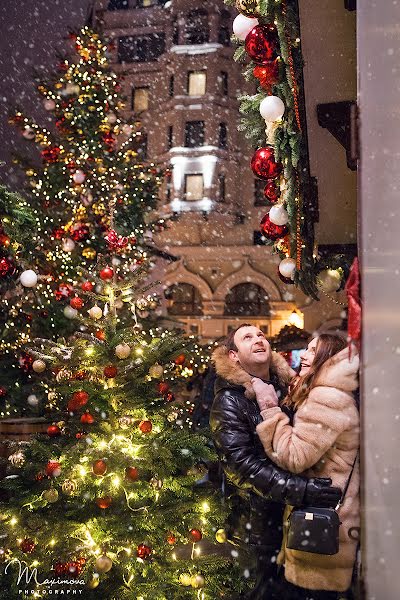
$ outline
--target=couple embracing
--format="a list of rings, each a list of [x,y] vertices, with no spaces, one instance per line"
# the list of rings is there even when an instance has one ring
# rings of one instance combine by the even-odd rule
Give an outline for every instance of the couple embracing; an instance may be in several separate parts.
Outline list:
[[[233,543],[255,547],[257,563],[254,568],[256,583],[247,600],[339,600],[352,598],[350,590],[358,543],[359,523],[359,414],[353,394],[357,388],[358,354],[351,355],[342,338],[329,334],[322,334],[312,340],[303,354],[298,376],[280,355],[272,351],[262,331],[251,325],[243,324],[230,334],[213,354],[217,377],[210,423],[214,439],[226,477],[226,484],[233,506],[227,533]],[[310,519],[322,519],[321,539],[312,540],[314,524],[297,522],[303,536],[301,543],[297,545],[294,516],[298,507],[305,509],[296,513]],[[337,519],[338,539],[328,539],[335,536],[335,526],[331,531],[332,515]],[[336,544],[331,552],[325,548]]]

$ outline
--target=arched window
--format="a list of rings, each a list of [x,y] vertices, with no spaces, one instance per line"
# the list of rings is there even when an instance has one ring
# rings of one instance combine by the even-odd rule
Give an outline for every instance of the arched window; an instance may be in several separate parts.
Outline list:
[[[186,18],[185,35],[186,44],[203,44],[209,42],[209,34],[208,13],[203,9],[197,9],[189,12]]]
[[[179,283],[171,286],[165,291],[165,296],[168,302],[168,313],[171,315],[183,315],[187,316],[198,315],[203,315],[202,301],[201,296],[197,288],[190,284],[184,283]]]
[[[224,315],[229,316],[237,315],[240,316],[268,316],[270,313],[270,307],[267,293],[259,285],[252,283],[243,283],[235,286],[228,292],[225,300]]]

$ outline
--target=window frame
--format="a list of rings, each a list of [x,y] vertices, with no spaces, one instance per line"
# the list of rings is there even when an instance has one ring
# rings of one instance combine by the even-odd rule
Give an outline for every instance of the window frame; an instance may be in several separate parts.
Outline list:
[[[186,148],[194,148],[201,147],[205,145],[205,120],[196,120],[194,121],[185,121],[185,135],[184,144]],[[193,132],[194,124],[199,124],[199,132],[202,132],[199,135],[199,139],[202,139],[202,143],[194,144],[190,143],[190,136]],[[189,130],[192,129],[192,131]]]
[[[201,201],[204,197],[204,177],[203,173],[185,173],[184,178],[184,198],[186,202],[191,202],[189,203]],[[188,179],[194,177],[201,177],[202,189],[201,196],[199,197],[192,198],[188,198]]]
[[[189,97],[203,96],[206,94],[207,88],[207,72],[204,70],[192,70],[187,72],[187,85],[186,92]],[[195,76],[196,75],[200,75],[204,76],[204,92],[200,93],[191,94],[190,92],[191,76]]]
[[[134,86],[132,89],[131,106],[131,110],[136,113],[138,114],[146,111],[149,110],[149,90],[150,90],[149,86]],[[147,106],[145,109],[139,110],[135,110],[135,98],[137,91],[146,91],[147,93]]]

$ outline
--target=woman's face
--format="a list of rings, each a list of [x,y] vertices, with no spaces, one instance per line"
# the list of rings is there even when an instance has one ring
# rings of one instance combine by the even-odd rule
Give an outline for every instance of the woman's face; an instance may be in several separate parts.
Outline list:
[[[302,352],[301,357],[301,368],[299,374],[301,376],[305,375],[309,370],[313,362],[315,357],[315,353],[318,340],[317,337],[309,342],[307,349]]]

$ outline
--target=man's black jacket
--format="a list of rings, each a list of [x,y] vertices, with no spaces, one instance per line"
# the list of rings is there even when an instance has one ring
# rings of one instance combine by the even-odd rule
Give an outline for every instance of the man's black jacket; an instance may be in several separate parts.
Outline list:
[[[272,550],[279,549],[282,539],[282,521],[284,504],[298,505],[302,503],[307,485],[307,479],[301,476],[292,474],[279,468],[266,455],[256,432],[256,427],[262,420],[255,396],[250,382],[251,376],[229,359],[226,350],[222,347],[214,351],[213,358],[218,376],[215,385],[215,397],[210,416],[210,424],[215,445],[228,481],[235,486],[232,497],[234,509],[230,525],[230,535],[250,544],[262,545]],[[293,373],[281,355],[274,353],[271,368],[271,379],[275,389],[284,389]]]

